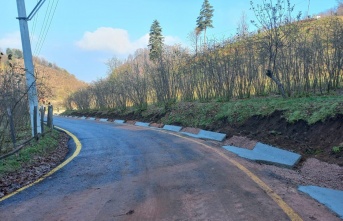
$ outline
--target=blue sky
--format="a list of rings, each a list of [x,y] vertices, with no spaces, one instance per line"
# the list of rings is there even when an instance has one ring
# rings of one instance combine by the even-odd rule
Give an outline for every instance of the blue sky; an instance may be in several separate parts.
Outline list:
[[[32,37],[31,43],[33,53],[50,61],[67,70],[81,80],[91,82],[107,76],[107,67],[104,63],[114,56],[124,60],[129,54],[133,54],[136,49],[146,47],[149,38],[148,33],[153,20],[157,19],[161,25],[166,44],[172,44],[179,43],[185,46],[191,46],[188,36],[194,29],[195,25],[203,0],[100,0],[96,1],[84,0],[47,0],[33,20],[29,21],[30,33]],[[208,30],[207,35],[209,39],[221,40],[231,36],[235,33],[243,12],[247,15],[247,20],[255,19],[253,13],[250,9],[250,0],[208,0],[214,9],[213,24],[214,28]],[[18,19],[16,20],[17,14],[16,1],[1,0],[0,50],[4,51],[8,48],[21,48],[21,44]],[[337,6],[337,0],[291,0],[291,4],[295,4],[295,12],[301,11],[306,15],[309,5],[309,14],[315,14]],[[28,15],[39,0],[26,0],[26,9]],[[254,0],[254,4],[259,4],[263,0]],[[47,18],[52,18],[51,26],[47,22],[51,20]],[[56,6],[56,12],[52,14]]]

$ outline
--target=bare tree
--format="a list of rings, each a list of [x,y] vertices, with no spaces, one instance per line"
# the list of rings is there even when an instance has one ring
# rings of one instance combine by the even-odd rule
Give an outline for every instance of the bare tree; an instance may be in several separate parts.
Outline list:
[[[276,63],[280,49],[284,46],[284,40],[287,34],[284,30],[285,27],[290,24],[294,21],[291,14],[294,10],[294,6],[291,6],[289,0],[287,0],[287,6],[284,8],[282,0],[277,0],[275,4],[273,4],[273,1],[262,0],[261,4],[254,5],[253,1],[251,1],[251,7],[255,14],[257,21],[252,21],[254,25],[262,31],[260,35],[260,43],[261,47],[265,50],[268,57],[268,62],[267,66],[266,75],[272,79],[278,86],[281,95],[285,98],[286,96],[283,85],[280,81],[279,71]],[[297,18],[300,19],[301,14],[298,14]]]

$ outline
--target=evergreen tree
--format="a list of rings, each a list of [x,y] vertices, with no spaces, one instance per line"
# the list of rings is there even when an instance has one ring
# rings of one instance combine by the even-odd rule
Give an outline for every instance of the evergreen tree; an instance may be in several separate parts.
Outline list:
[[[23,58],[23,54],[21,50],[17,49],[13,49],[12,52],[14,57],[18,59],[19,59]]]
[[[149,55],[151,60],[155,60],[160,57],[161,57],[162,54],[163,44],[164,39],[162,35],[162,29],[160,26],[159,22],[156,20],[154,20],[152,25],[151,26],[150,31],[149,44],[148,46],[150,51]]]
[[[12,49],[8,48],[6,50],[6,54],[8,55],[13,54]]]
[[[196,25],[197,25],[196,29],[200,31],[204,31],[204,43],[206,43],[206,32],[207,28],[213,28],[212,22],[213,13],[214,11],[213,6],[210,5],[208,0],[204,0],[200,11],[200,15],[198,17],[196,21]]]

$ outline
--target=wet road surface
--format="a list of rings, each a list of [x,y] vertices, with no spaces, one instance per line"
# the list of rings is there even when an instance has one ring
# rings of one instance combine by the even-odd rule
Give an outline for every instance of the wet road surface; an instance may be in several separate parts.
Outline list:
[[[74,220],[86,221],[117,220],[290,220],[284,212],[264,191],[245,174],[227,160],[210,149],[184,138],[157,130],[141,127],[67,118],[56,117],[53,123],[75,134],[82,144],[82,150],[76,158],[60,170],[41,182],[0,203],[0,221]],[[70,142],[71,147],[76,145]]]

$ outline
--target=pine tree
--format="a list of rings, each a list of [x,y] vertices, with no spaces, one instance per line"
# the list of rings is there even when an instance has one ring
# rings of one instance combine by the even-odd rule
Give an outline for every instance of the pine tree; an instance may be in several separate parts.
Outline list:
[[[213,13],[214,11],[213,6],[210,5],[208,0],[204,0],[200,11],[200,15],[198,17],[196,22],[197,26],[196,29],[200,31],[204,31],[204,43],[206,43],[206,32],[207,28],[213,28],[212,22]]]
[[[13,54],[13,53],[12,49],[8,48],[6,50],[6,54],[8,55]]]
[[[156,20],[154,20],[152,26],[151,24],[150,33],[149,42],[148,46],[150,51],[149,55],[151,60],[155,60],[160,57],[161,57],[162,54],[163,44],[164,39],[162,35],[162,29],[160,26],[159,22]]]

